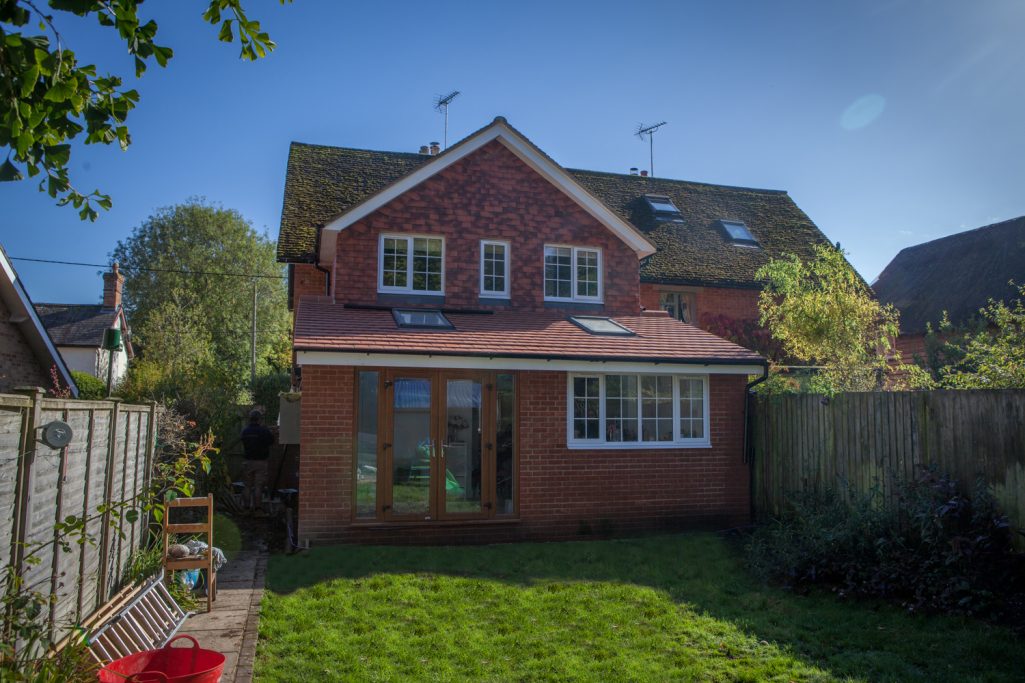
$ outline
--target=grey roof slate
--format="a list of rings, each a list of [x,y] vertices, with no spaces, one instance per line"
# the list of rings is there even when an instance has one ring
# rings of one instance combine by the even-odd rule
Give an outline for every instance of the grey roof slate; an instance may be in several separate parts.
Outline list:
[[[927,323],[937,324],[946,310],[953,324],[963,324],[972,320],[990,299],[1003,300],[1014,298],[1016,291],[1008,282],[1025,283],[1025,216],[1023,216],[903,249],[886,267],[872,287],[881,302],[893,304],[900,312],[901,332],[907,334],[925,333]]]
[[[115,323],[117,316],[117,309],[104,307],[98,304],[66,304],[38,303],[34,305],[38,316],[55,344],[59,346],[73,346],[96,347],[102,346],[104,331]]]

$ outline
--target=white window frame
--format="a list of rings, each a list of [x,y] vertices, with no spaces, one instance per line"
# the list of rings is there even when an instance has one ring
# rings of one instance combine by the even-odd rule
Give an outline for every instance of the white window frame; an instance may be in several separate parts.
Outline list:
[[[510,298],[511,286],[510,282],[511,270],[511,246],[510,242],[501,240],[481,240],[480,245],[480,276],[479,287],[480,297],[485,298],[493,298],[506,299]],[[505,255],[503,279],[505,287],[503,291],[490,291],[485,289],[485,246],[503,246]]]
[[[705,448],[711,448],[711,435],[709,393],[710,377],[705,374],[654,372],[612,372],[610,373],[567,373],[566,430],[568,448],[579,450],[631,450]],[[606,442],[606,375],[630,375],[638,377],[638,441],[624,442]],[[642,375],[668,376],[672,378],[673,394],[673,441],[640,441],[641,429],[641,397],[639,389],[640,379]],[[573,384],[575,378],[595,378],[599,378],[599,439],[575,439],[573,430],[574,406]],[[680,394],[679,379],[698,379],[702,381],[703,389],[703,408],[704,438],[680,438]]]
[[[565,244],[544,244],[542,258],[542,286],[545,301],[558,302],[572,302],[603,303],[604,285],[603,250],[599,247],[576,246]],[[546,282],[545,273],[545,266],[546,252],[548,248],[562,248],[571,250],[571,297],[558,297],[548,296],[544,290]],[[593,252],[597,254],[598,287],[598,294],[594,297],[582,296],[578,294],[577,266],[578,262],[578,252]]]
[[[378,254],[378,293],[391,293],[410,294],[420,296],[443,296],[445,291],[445,276],[446,244],[444,236],[421,234],[383,233],[379,235]],[[414,242],[416,238],[441,240],[441,290],[414,290],[412,286],[413,280]],[[384,243],[386,239],[405,240],[407,244],[407,256],[406,273],[407,287],[385,286],[384,281]]]

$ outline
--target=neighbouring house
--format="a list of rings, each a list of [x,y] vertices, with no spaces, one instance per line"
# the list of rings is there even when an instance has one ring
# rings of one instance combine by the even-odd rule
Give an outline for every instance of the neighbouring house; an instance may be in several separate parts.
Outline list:
[[[1025,216],[904,248],[886,267],[872,286],[879,300],[894,306],[900,313],[901,334],[896,346],[905,359],[925,358],[927,325],[931,324],[935,331],[945,311],[955,328],[970,325],[979,318],[979,310],[987,305],[990,300],[1005,301],[1017,298],[1017,287],[1010,283],[1025,284]]]
[[[456,542],[568,538],[583,534],[745,523],[749,517],[749,474],[743,451],[746,384],[766,368],[761,356],[688,323],[704,317],[756,321],[759,285],[753,273],[771,258],[791,252],[806,257],[825,237],[785,193],[626,175],[564,169],[500,117],[449,149],[424,148],[419,155],[292,143],[288,159],[278,253],[289,266],[289,300],[295,312],[294,354],[301,385],[299,541]]]
[[[50,389],[68,389],[72,396],[78,396],[78,390],[68,368],[35,311],[31,301],[8,256],[0,244],[0,392],[9,392],[18,387],[29,386]],[[54,372],[62,386],[54,387]]]
[[[107,328],[119,328],[122,332],[122,345],[113,355],[112,383],[116,384],[126,373],[129,361],[134,355],[130,337],[130,329],[122,303],[124,276],[120,273],[118,264],[114,263],[111,270],[103,274],[102,302],[98,304],[76,304],[42,303],[34,305],[38,315],[70,369],[92,375],[106,382],[108,377],[108,366],[111,356],[109,350],[103,348],[104,336]]]

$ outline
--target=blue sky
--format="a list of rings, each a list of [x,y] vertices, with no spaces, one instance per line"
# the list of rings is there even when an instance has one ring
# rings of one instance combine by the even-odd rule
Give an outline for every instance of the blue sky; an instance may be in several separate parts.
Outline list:
[[[216,30],[201,22],[202,1],[146,2],[141,13],[159,21],[159,37],[177,53],[167,69],[152,68],[137,84],[142,103],[128,118],[134,142],[128,150],[79,146],[72,155],[73,180],[84,190],[99,188],[113,196],[115,206],[95,223],[81,222],[70,208],[58,208],[29,181],[0,185],[0,239],[10,255],[104,263],[113,246],[156,209],[198,195],[242,212],[260,230],[276,236],[289,140],[408,152],[442,136],[442,118],[431,107],[434,96],[458,88],[463,94],[450,108],[450,142],[502,115],[564,166],[622,172],[647,165],[647,145],[631,135],[638,123],[670,122],[656,137],[655,174],[691,180],[786,190],[832,240],[843,244],[856,268],[871,281],[902,247],[1025,214],[1025,6],[1021,0],[833,2],[682,2],[350,3],[304,0],[282,7],[274,0],[249,0],[248,6],[280,46],[269,58],[253,64],[237,60],[237,46],[216,42]],[[36,301],[93,302],[102,287],[96,269],[15,263]],[[127,75],[131,60],[105,31],[86,22],[63,21],[64,40],[85,60]]]

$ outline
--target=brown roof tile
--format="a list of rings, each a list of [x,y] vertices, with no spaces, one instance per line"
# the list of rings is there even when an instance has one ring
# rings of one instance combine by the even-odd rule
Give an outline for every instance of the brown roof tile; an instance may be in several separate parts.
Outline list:
[[[296,311],[294,347],[298,351],[311,350],[392,353],[413,353],[499,357],[695,362],[708,361],[724,364],[759,364],[763,359],[753,352],[661,313],[615,317],[616,321],[635,332],[637,336],[606,336],[590,334],[568,320],[565,313],[501,312],[490,314],[445,312],[455,329],[445,330],[398,328],[390,311],[347,307],[320,299],[303,298]]]

